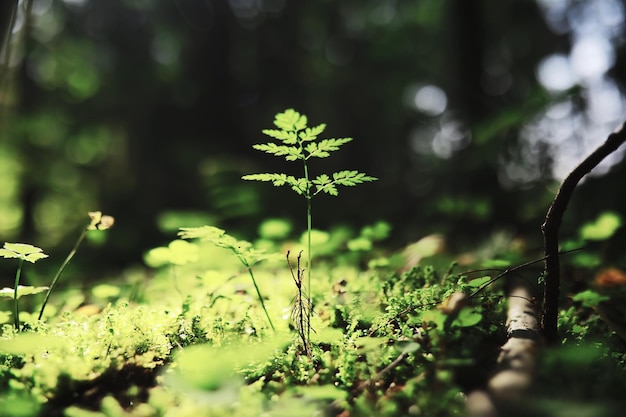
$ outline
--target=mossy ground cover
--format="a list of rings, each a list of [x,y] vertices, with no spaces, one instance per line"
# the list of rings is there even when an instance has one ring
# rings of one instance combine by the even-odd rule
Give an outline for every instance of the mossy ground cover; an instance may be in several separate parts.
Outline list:
[[[450,305],[458,294],[473,294],[495,274],[458,272],[444,255],[427,259],[406,271],[384,261],[395,256],[374,257],[374,252],[337,251],[333,256],[320,256],[312,280],[311,351],[304,349],[292,316],[296,288],[285,259],[270,260],[254,265],[256,281],[276,330],[270,326],[246,269],[232,252],[206,242],[177,240],[175,244],[149,253],[146,260],[155,266],[114,282],[99,284],[86,292],[71,290],[53,295],[44,320],[36,321],[37,306],[22,312],[22,331],[14,329],[10,303],[5,301],[6,319],[0,334],[0,414],[8,416],[318,416],[463,416],[465,394],[484,385],[494,367],[500,344],[504,343],[505,300],[501,293],[505,278],[484,289],[461,308]],[[595,314],[591,305],[571,300],[561,316],[565,347],[547,351],[538,370],[534,409],[542,415],[563,415],[564,410],[590,410],[586,415],[606,415],[622,404],[624,345]],[[276,244],[275,249],[298,245],[289,242]]]
[[[378,243],[387,237],[391,226],[383,221],[363,228],[357,233],[341,226],[329,232],[312,229],[312,197],[321,192],[337,196],[337,186],[353,186],[376,179],[353,170],[309,177],[309,158],[326,158],[351,138],[315,140],[326,126],[307,127],[307,117],[290,109],[277,115],[274,124],[281,130],[264,130],[265,134],[281,142],[256,145],[257,149],[303,163],[303,179],[279,174],[257,174],[243,177],[290,187],[306,199],[307,231],[296,241],[289,223],[277,218],[263,222],[256,243],[240,240],[213,226],[183,227],[178,238],[145,254],[146,267],[81,291],[51,292],[89,231],[103,231],[114,225],[114,218],[99,212],[88,213],[91,220],[47,288],[19,285],[25,261],[31,263],[49,257],[39,247],[5,242],[0,257],[18,261],[14,287],[0,290],[0,295],[13,298],[0,308],[0,336],[0,415],[88,417],[277,416],[463,416],[466,396],[473,390],[484,388],[496,366],[500,347],[506,341],[506,285],[508,276],[522,277],[539,290],[544,281],[538,270],[525,269],[543,260],[527,261],[522,244],[494,239],[464,256],[443,253],[443,236],[427,236],[398,254],[381,250]],[[623,290],[626,274],[615,268],[600,273],[593,286],[588,278],[564,292],[560,320],[562,347],[545,349],[528,402],[510,402],[507,415],[546,415],[611,416],[624,405],[624,342],[626,327]],[[565,243],[572,246],[605,241],[621,227],[621,217],[612,212],[581,228],[579,240]],[[587,277],[602,266],[601,255],[587,250],[572,257],[571,266]],[[22,296],[36,297],[46,290],[42,303],[21,303]],[[479,269],[463,272],[454,259],[461,259]]]

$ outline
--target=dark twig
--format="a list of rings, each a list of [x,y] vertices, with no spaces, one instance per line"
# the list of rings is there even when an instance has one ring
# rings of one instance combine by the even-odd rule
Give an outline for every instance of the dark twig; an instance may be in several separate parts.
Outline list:
[[[303,283],[305,270],[301,266],[301,261],[302,251],[300,251],[297,257],[297,268],[295,272],[290,260],[290,250],[287,253],[287,262],[292,276],[297,289],[297,293],[293,301],[293,305],[291,317],[296,327],[299,336],[301,340],[303,349],[308,356],[311,356],[311,350],[309,334],[310,334],[310,320],[311,308],[310,301],[306,294]]]
[[[544,222],[541,227],[544,238],[545,258],[545,284],[542,323],[542,329],[547,343],[552,344],[558,342],[558,332],[557,325],[560,284],[560,269],[558,243],[558,233],[562,218],[572,195],[579,181],[606,157],[620,147],[626,140],[626,131],[623,123],[619,128],[609,135],[607,140],[578,165],[565,179],[561,185],[548,211]]]

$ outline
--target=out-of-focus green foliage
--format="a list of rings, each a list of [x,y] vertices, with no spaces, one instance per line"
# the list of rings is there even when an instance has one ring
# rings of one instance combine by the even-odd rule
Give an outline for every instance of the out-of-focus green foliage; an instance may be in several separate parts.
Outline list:
[[[134,263],[147,249],[167,240],[164,234],[173,231],[171,212],[203,217],[189,226],[216,224],[250,238],[263,218],[281,217],[301,226],[300,205],[278,191],[240,183],[239,178],[250,172],[268,172],[269,163],[249,151],[266,119],[290,104],[327,123],[329,136],[348,131],[360,145],[323,163],[324,172],[339,172],[345,165],[383,179],[366,190],[350,189],[343,205],[320,202],[316,211],[320,229],[331,229],[335,218],[348,219],[352,228],[381,219],[394,222],[393,242],[400,245],[430,233],[456,233],[455,246],[470,245],[476,233],[489,235],[493,228],[506,227],[516,231],[537,230],[549,202],[553,152],[547,139],[559,134],[543,122],[589,119],[598,112],[585,113],[593,100],[584,99],[594,83],[583,81],[563,91],[551,91],[541,84],[540,70],[548,58],[566,53],[575,37],[571,26],[555,29],[553,20],[558,14],[549,5],[525,1],[486,6],[475,3],[428,1],[419,2],[358,0],[305,4],[294,2],[243,3],[186,1],[135,3],[120,1],[36,2],[28,16],[20,6],[9,45],[0,91],[0,237],[10,241],[30,241],[46,248],[72,245],[70,225],[80,229],[84,212],[100,206],[136,230],[118,229],[114,240],[103,233],[98,251],[121,266]],[[618,166],[605,182],[591,181],[564,227],[574,231],[598,203],[620,214],[625,201],[611,190],[621,179]],[[607,77],[622,80],[621,51],[610,37],[616,70]],[[84,263],[101,261],[86,244]],[[574,13],[560,23],[600,14]],[[354,241],[352,248],[366,248],[366,241]],[[575,9],[595,6],[577,3]],[[561,143],[577,142],[574,136]]]

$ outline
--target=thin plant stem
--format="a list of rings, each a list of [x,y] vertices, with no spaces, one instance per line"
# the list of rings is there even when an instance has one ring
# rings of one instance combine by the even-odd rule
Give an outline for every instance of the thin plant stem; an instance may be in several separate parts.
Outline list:
[[[62,273],[76,253],[80,244],[86,236],[89,230],[87,227],[82,232],[75,244],[73,248],[68,255],[60,267],[53,279],[49,289],[48,289],[38,316],[38,321],[41,321],[44,311],[51,293],[55,286]]]
[[[246,268],[251,278],[259,300],[263,310],[270,325],[273,331],[276,332],[275,326],[274,326],[267,309],[264,302],[262,295],[258,286],[251,267],[245,258],[238,255],[238,257],[242,263]]]
[[[15,328],[19,333],[19,328],[20,324],[19,319],[18,294],[18,290],[21,273],[22,268],[24,260],[20,257],[18,267],[16,272],[14,288],[14,322]]]
[[[307,267],[307,299],[312,303],[311,290],[311,281],[312,259],[313,258],[311,246],[312,222],[311,184],[309,180],[308,166],[306,165],[306,158],[303,159],[304,169],[304,176],[306,183],[306,190],[305,195],[307,202]],[[310,307],[307,312],[307,340],[310,341],[311,319],[312,310]]]

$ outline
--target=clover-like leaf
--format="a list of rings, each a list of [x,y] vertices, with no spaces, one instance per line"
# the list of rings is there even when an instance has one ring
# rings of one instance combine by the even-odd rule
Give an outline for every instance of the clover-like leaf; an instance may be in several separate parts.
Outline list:
[[[36,294],[47,291],[50,288],[46,286],[37,287],[33,286],[25,286],[19,285],[18,288],[17,298],[26,295],[31,295]],[[5,288],[0,289],[0,297],[14,298],[14,288],[5,287]]]
[[[47,254],[43,253],[42,249],[35,246],[29,244],[17,243],[10,243],[6,242],[0,252],[0,257],[7,258],[16,258],[24,260],[33,263],[41,259],[47,258],[49,256]]]

